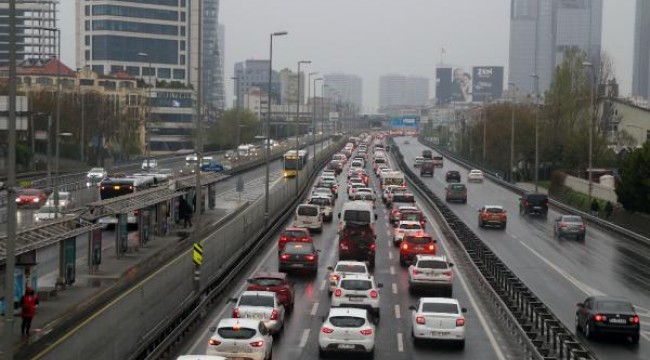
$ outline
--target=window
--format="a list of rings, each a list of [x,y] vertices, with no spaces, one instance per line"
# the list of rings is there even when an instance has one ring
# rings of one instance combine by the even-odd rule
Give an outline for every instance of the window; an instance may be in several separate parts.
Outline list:
[[[90,16],[90,7],[91,6],[87,5],[85,7],[85,16]]]
[[[440,313],[457,314],[459,313],[457,304],[452,303],[422,303],[422,312],[431,313]]]
[[[186,34],[185,35],[186,30],[185,26],[181,26],[180,30],[180,34],[181,36],[185,36]]]
[[[96,5],[92,7],[92,15],[97,16],[108,16],[125,17],[138,18],[162,20],[173,21],[177,21],[178,17],[178,11],[133,7],[117,5]],[[159,4],[159,1],[155,2]]]
[[[185,79],[185,70],[181,69],[174,69],[173,72],[173,78],[176,79],[181,79],[179,80]]]
[[[217,331],[220,336],[225,339],[241,339],[239,340],[250,339],[257,334],[256,330],[247,328],[237,328],[237,329],[230,327],[225,327],[223,328],[219,328]]]
[[[85,22],[85,30],[88,31],[90,30],[90,22],[91,21],[87,20]]]
[[[104,74],[104,65],[93,65],[92,67],[92,71],[98,74]]]
[[[155,76],[156,74],[155,68],[153,67],[142,67],[142,75],[145,76]]]
[[[130,75],[135,76],[139,76],[140,74],[140,67],[132,66],[127,66],[126,68],[126,72]]]
[[[170,79],[171,77],[171,69],[169,68],[158,68],[158,77],[162,79]]]
[[[80,79],[79,82],[80,85],[83,86],[93,86],[94,84],[94,80],[92,79]]]
[[[238,306],[251,306],[270,307],[274,307],[274,298],[271,296],[248,295],[241,296]]]
[[[186,56],[184,55],[180,55],[180,59],[179,61],[180,65],[185,65],[186,63]]]
[[[180,15],[180,21],[184,22],[185,20],[186,22],[186,14],[185,12],[181,12]]]
[[[85,45],[88,46],[90,45],[90,37],[91,36],[87,35],[85,37]]]
[[[90,50],[85,50],[84,55],[86,61],[90,61]]]
[[[112,20],[97,20],[92,23],[93,30],[102,31],[115,31],[126,32],[145,33],[163,35],[170,35],[174,36],[178,34],[177,26],[169,25],[153,24]]]
[[[361,280],[343,279],[340,283],[340,287],[347,290],[353,290],[360,291],[369,290],[373,288],[373,285],[371,281],[367,280]]]
[[[113,74],[118,72],[125,69],[123,68],[125,67],[118,65],[112,65],[111,68],[111,72],[109,73]]]
[[[184,41],[180,41],[180,49],[181,51],[185,51],[186,49],[186,42]]]
[[[147,37],[134,37],[111,35],[97,35],[92,37],[92,46],[93,60],[102,61],[101,60],[142,62],[142,57],[137,54],[143,52],[148,54],[147,62],[167,64],[177,64],[178,60],[178,42],[174,40],[158,39],[154,39]]]
[[[338,316],[329,318],[330,323],[336,327],[351,328],[356,328],[360,327],[365,324],[366,320],[363,318],[348,316]]]

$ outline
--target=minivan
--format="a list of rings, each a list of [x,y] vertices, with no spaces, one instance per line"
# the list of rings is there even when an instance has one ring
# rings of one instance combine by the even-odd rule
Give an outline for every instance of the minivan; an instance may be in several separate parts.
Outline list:
[[[323,220],[323,216],[321,211],[320,206],[311,204],[301,204],[296,208],[294,226],[297,227],[307,228],[311,231],[318,232],[322,232]]]

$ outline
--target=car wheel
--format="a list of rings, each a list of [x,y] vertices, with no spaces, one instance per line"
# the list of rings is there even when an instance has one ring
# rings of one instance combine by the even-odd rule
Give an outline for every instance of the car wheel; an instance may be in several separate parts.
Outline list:
[[[467,199],[463,199],[462,203],[465,204],[467,203]]]
[[[465,346],[465,340],[460,340],[457,344],[458,349],[463,350]]]
[[[374,348],[367,354],[367,358],[370,359],[374,359]]]
[[[400,242],[395,239],[393,239],[393,241],[394,247],[398,248],[400,246]]]
[[[419,338],[415,337],[413,330],[412,329],[411,336],[412,337],[414,346],[417,347],[421,345],[421,340]]]
[[[501,225],[501,229],[506,229],[506,227],[507,223],[505,222]]]
[[[404,258],[400,257],[400,266],[405,267],[407,266],[407,264]]]
[[[639,343],[640,337],[640,333],[638,332],[630,336],[630,343],[635,345]]]
[[[577,334],[582,331],[582,327],[580,326],[579,317],[576,313],[574,320],[575,331],[576,333]]]
[[[483,228],[484,226],[483,222],[479,220],[478,224],[480,228]]]
[[[272,360],[273,358],[273,351],[271,351],[271,353],[269,355],[268,360]]]
[[[584,334],[587,339],[593,339],[595,335],[595,334],[588,321],[587,323],[586,321],[584,329]]]
[[[319,347],[319,358],[324,358],[328,355],[327,354],[324,350]]]

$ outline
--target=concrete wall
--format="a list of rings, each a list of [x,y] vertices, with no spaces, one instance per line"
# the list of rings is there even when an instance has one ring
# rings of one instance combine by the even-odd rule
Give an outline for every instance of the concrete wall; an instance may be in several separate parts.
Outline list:
[[[617,196],[613,188],[607,187],[595,182],[592,185],[592,193],[593,197],[594,197],[614,203],[618,202]],[[576,191],[581,193],[588,194],[588,181],[583,179],[568,175],[567,175],[565,180],[564,185]]]

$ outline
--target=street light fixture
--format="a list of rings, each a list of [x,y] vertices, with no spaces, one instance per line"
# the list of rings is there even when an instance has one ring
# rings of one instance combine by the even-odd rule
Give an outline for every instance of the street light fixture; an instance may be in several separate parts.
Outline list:
[[[270,131],[271,104],[272,73],[273,42],[273,38],[276,36],[284,36],[289,33],[285,31],[278,32],[270,33],[270,42],[269,65],[269,76],[267,104],[267,111],[265,131],[265,210],[264,217],[265,223],[268,223],[269,217],[269,190],[270,172],[269,165]]]
[[[592,172],[593,150],[593,131],[595,114],[594,101],[594,88],[596,80],[596,76],[595,69],[593,63],[589,62],[583,62],[583,66],[589,68],[591,72],[590,85],[590,103],[591,109],[590,111],[588,137],[589,135],[588,154],[588,204],[591,204],[592,200],[592,191],[593,187]]]
[[[298,84],[297,91],[297,99],[295,124],[296,126],[296,155],[297,157],[300,149],[300,141],[299,143],[300,135],[300,113],[301,95],[301,91],[300,70],[301,64],[311,64],[311,60],[298,60],[297,79]],[[300,195],[299,194],[299,171],[296,171],[296,196]]]
[[[538,104],[538,98],[539,74],[531,74],[530,76],[535,80],[534,93],[535,119],[535,155],[534,178],[534,182],[535,192],[538,192],[538,186],[539,178],[538,180],[539,170],[539,124],[539,119],[538,111],[539,113]]]
[[[511,90],[512,96],[513,101],[511,105],[511,128],[510,151],[510,173],[509,171],[510,178],[510,182],[514,182],[514,149],[515,127],[515,116],[516,94],[516,84],[513,82],[509,82],[508,85]]]

